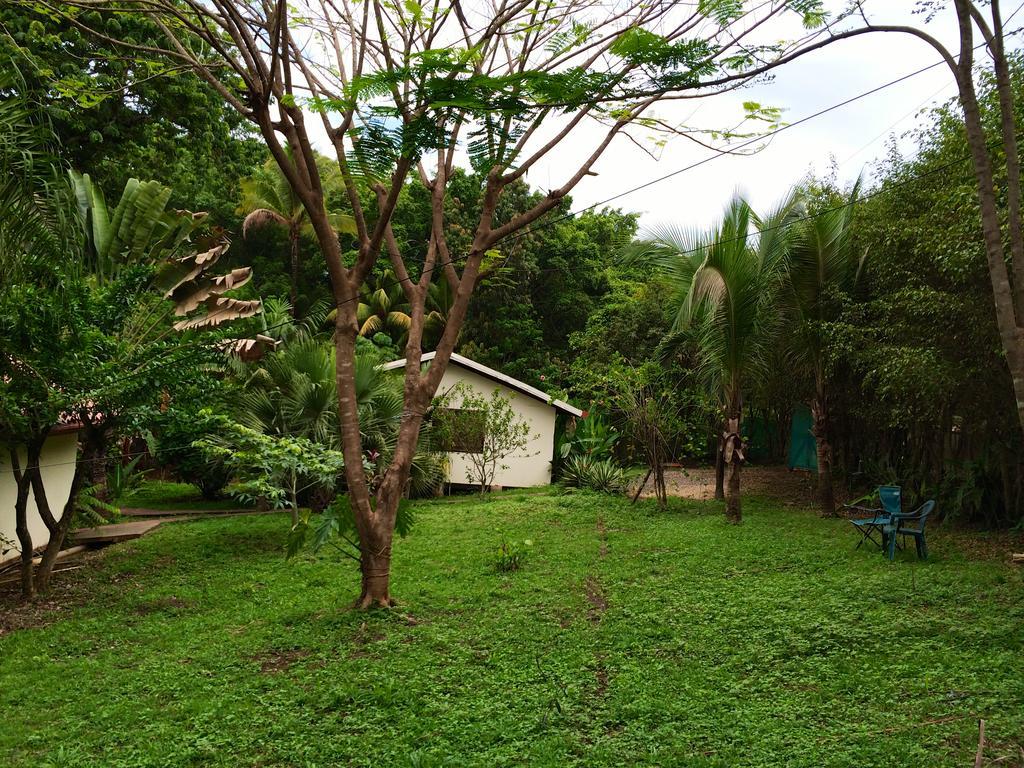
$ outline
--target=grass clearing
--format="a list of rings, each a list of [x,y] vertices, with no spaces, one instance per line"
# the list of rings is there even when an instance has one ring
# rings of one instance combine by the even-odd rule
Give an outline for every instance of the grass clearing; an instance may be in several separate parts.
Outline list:
[[[149,480],[120,500],[119,506],[142,508],[157,510],[214,510],[242,508],[247,506],[225,494],[222,498],[211,500],[203,498],[196,486],[184,483],[154,480]]]
[[[933,560],[886,562],[876,551],[854,550],[855,534],[848,524],[759,500],[746,503],[743,526],[727,526],[718,504],[673,500],[668,511],[605,496],[508,493],[418,504],[417,528],[395,550],[393,593],[402,604],[391,612],[356,613],[348,608],[357,591],[357,573],[340,555],[286,562],[281,557],[287,516],[252,516],[166,524],[145,539],[108,549],[75,575],[89,592],[84,603],[50,616],[50,624],[0,635],[0,764],[15,766],[564,766],[940,766],[972,764],[979,715],[986,718],[990,761],[1019,766],[1024,734],[1024,620],[1021,569],[968,554],[975,539],[940,531],[930,541]],[[502,538],[533,541],[522,570],[502,575],[493,568]]]

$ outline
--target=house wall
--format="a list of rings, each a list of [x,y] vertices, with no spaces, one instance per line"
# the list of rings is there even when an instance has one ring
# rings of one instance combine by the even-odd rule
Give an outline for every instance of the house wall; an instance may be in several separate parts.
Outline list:
[[[551,482],[551,463],[554,447],[556,411],[553,407],[531,397],[455,364],[450,364],[445,372],[437,392],[438,396],[443,395],[461,382],[477,394],[489,397],[496,388],[511,399],[512,406],[520,418],[525,419],[529,425],[530,431],[526,448],[518,454],[506,458],[499,463],[507,465],[507,469],[498,468],[493,484],[509,487],[524,487],[546,485]],[[449,481],[453,483],[471,484],[470,473],[471,464],[467,454],[449,453]],[[454,397],[449,405],[456,408],[461,405],[461,401]]]
[[[59,518],[70,493],[77,457],[78,434],[72,431],[50,436],[44,444],[40,459],[40,466],[47,498],[54,515]],[[20,547],[17,537],[15,507],[17,492],[9,455],[4,451],[0,455],[0,562],[20,557]],[[39,515],[31,490],[28,501],[28,524],[34,548],[45,546],[49,540],[49,532]],[[21,466],[25,467],[26,459],[24,449],[20,453]],[[3,540],[11,541],[14,545],[6,544]]]

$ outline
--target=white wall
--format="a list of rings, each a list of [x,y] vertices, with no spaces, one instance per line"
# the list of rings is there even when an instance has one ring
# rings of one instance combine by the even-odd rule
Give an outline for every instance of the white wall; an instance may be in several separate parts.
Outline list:
[[[509,487],[523,487],[547,485],[551,483],[551,460],[553,456],[555,431],[555,408],[527,395],[500,384],[473,371],[468,370],[453,362],[447,367],[437,391],[438,396],[442,396],[461,382],[477,394],[489,397],[497,388],[506,397],[510,398],[512,406],[518,416],[529,424],[530,432],[526,448],[520,453],[505,458],[498,463],[508,465],[507,469],[497,468],[494,484]],[[449,481],[458,484],[472,484],[469,472],[471,465],[467,455],[459,453],[449,453]],[[457,408],[462,403],[454,397],[450,406]]]
[[[54,515],[59,518],[70,493],[76,463],[78,437],[75,431],[51,435],[45,443],[40,458],[41,472],[48,502]],[[8,452],[0,452],[0,536],[13,542],[13,548],[4,553],[5,544],[0,543],[0,562],[18,558],[20,554],[20,546],[17,538],[15,508],[17,490]],[[28,501],[28,524],[34,548],[43,547],[49,540],[49,532],[39,515],[31,490]],[[22,449],[20,456],[20,464],[23,469],[27,460]]]

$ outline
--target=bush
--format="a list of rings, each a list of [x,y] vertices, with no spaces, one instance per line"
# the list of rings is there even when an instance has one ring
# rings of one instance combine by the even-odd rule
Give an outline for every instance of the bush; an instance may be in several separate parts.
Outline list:
[[[144,455],[137,455],[125,465],[118,459],[107,474],[106,483],[106,490],[110,502],[115,505],[119,503],[126,497],[138,490],[150,470],[139,470],[138,466]]]
[[[578,421],[561,435],[557,452],[559,457],[564,460],[577,455],[584,455],[597,459],[606,459],[611,457],[619,436],[618,431],[608,423],[607,419],[601,414],[593,412]]]
[[[523,542],[503,540],[496,553],[494,564],[495,570],[500,573],[510,573],[518,570],[524,565],[529,548],[534,543],[529,539],[521,541]]]
[[[181,480],[195,486],[205,500],[215,500],[221,496],[231,477],[230,472],[222,462],[211,461],[194,445],[196,441],[217,433],[217,426],[210,417],[185,410],[171,408],[156,419],[150,446],[158,465],[172,468]]]
[[[588,455],[571,456],[565,464],[560,482],[567,487],[587,488],[593,490],[606,493],[620,493],[625,487],[628,480],[628,474],[625,468],[618,465],[610,459],[596,459]]]

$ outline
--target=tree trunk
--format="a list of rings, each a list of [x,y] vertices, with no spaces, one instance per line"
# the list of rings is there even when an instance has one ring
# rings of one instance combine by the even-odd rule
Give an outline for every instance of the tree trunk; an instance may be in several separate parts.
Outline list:
[[[725,467],[723,455],[723,440],[719,435],[717,443],[715,466],[715,499],[720,501],[725,500]],[[722,430],[720,426],[719,432]]]
[[[816,453],[818,472],[818,491],[820,507],[820,516],[825,517],[832,517],[836,516],[832,470],[832,449],[829,437],[830,433],[827,406],[823,395],[819,394],[812,400],[811,407],[813,422],[812,430],[816,443]]]
[[[391,551],[395,519],[404,481],[403,474],[407,475],[412,453],[403,437],[411,404],[406,401],[394,457],[377,490],[373,504],[362,462],[362,450],[354,376],[355,344],[357,333],[354,302],[340,303],[335,334],[336,356],[336,376],[346,480],[360,548],[361,592],[355,604],[356,608],[389,607],[393,605],[389,590]],[[416,433],[420,424],[416,420]]]
[[[742,518],[741,505],[740,482],[741,465],[744,460],[744,445],[741,436],[741,411],[738,386],[733,386],[728,400],[730,404],[725,422],[725,429],[721,438],[723,449],[721,453],[727,487],[726,500],[726,518],[728,522],[739,524]]]
[[[291,313],[293,318],[298,317],[298,288],[300,273],[300,230],[295,226],[289,227],[290,255],[290,291]]]
[[[360,535],[361,554],[360,558],[361,578],[361,592],[355,606],[362,609],[381,607],[389,608],[394,605],[389,589],[391,556],[393,535],[393,523],[390,525],[376,524],[364,535]]]
[[[49,539],[43,552],[40,563],[35,572],[35,588],[38,593],[46,593],[49,589],[52,570],[72,522],[79,492],[84,484],[88,471],[88,466],[83,462],[76,463],[73,479],[68,497],[63,506],[60,518],[55,518],[51,511],[41,472],[37,463],[28,468],[37,508],[49,532]]]
[[[997,326],[1013,384],[1019,424],[1024,431],[1024,339],[1018,320],[1005,257],[995,189],[994,174],[973,81],[973,38],[967,0],[956,0],[962,48],[958,68],[954,70],[965,121],[965,127],[978,185],[978,192],[987,262],[996,313]],[[1015,233],[1021,224],[1017,221],[1010,224],[1010,231]],[[1012,107],[1012,96],[1008,104]]]
[[[27,507],[30,482],[28,476],[21,470],[20,463],[16,448],[11,448],[10,453],[12,471],[16,481],[17,491],[15,507],[16,519],[16,533],[20,548],[20,582],[22,599],[31,600],[35,595],[33,576],[33,562],[34,549],[30,532],[27,521]]]
[[[737,456],[734,456],[732,461],[729,462],[726,468],[728,491],[726,499],[726,518],[730,523],[739,524],[742,520],[740,482],[741,466],[741,462]]]
[[[66,538],[67,533],[72,523],[79,493],[84,484],[85,472],[83,467],[77,466],[69,496],[64,506],[62,515],[55,530],[51,531],[50,539],[45,548],[36,572],[36,587],[39,593],[46,593],[49,589],[54,564]]]

